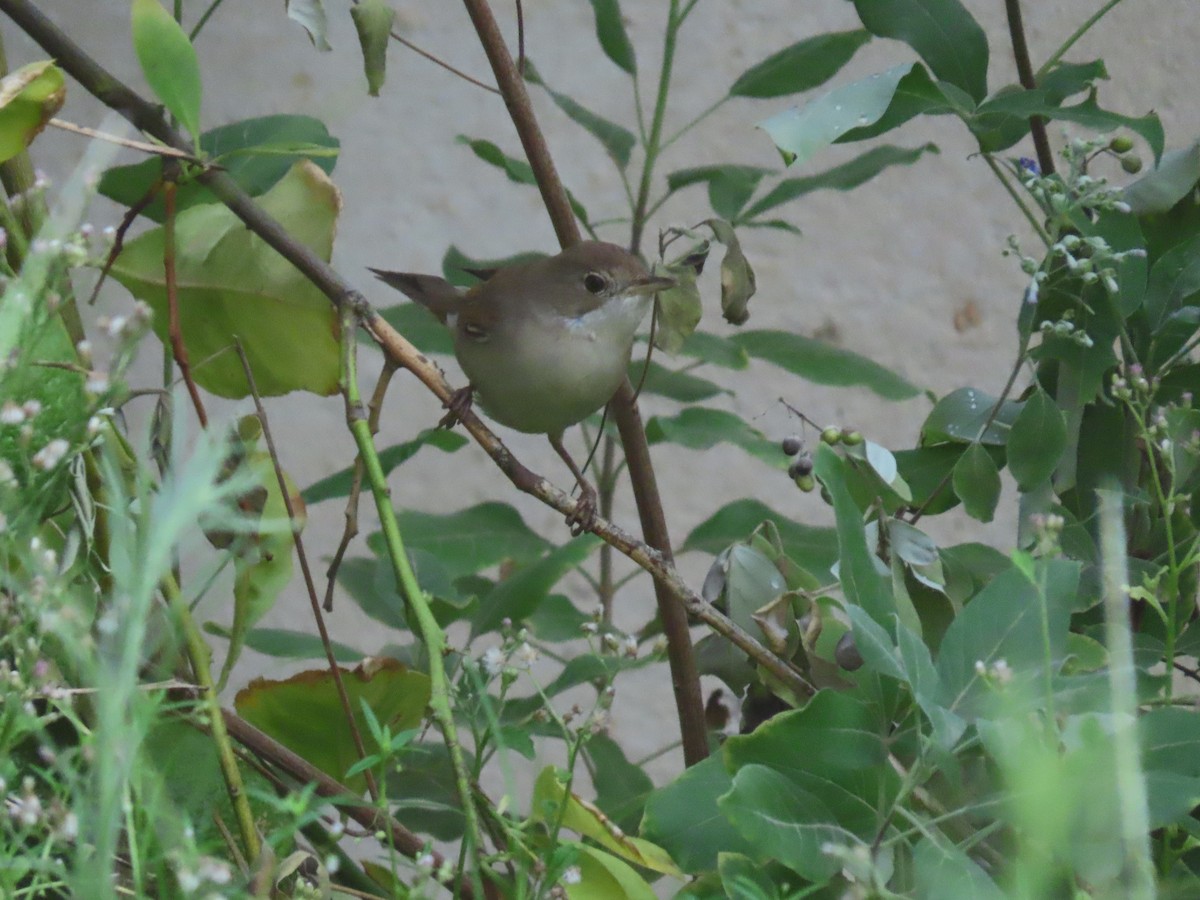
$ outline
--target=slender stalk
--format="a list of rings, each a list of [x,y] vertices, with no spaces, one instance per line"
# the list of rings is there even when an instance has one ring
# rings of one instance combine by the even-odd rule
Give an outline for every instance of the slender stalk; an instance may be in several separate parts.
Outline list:
[[[1010,197],[1029,223],[1032,228],[1039,238],[1048,249],[1052,245],[1052,240],[1040,221],[1036,218],[1023,199],[1017,192],[1010,183],[1002,168],[998,165],[992,155],[985,153],[983,158]]]
[[[209,665],[209,650],[173,577],[165,577],[161,584],[161,589],[182,631],[185,647],[200,690],[200,696],[206,712],[222,775],[234,810],[239,832],[246,851],[246,858],[252,862],[259,858],[261,847],[257,830],[241,776],[231,745]]]
[[[1054,67],[1076,42],[1084,36],[1097,22],[1123,0],[1108,0],[1098,11],[1082,23],[1046,61],[1037,71],[1036,76],[1038,80]]]
[[[357,384],[356,349],[357,324],[353,310],[346,308],[342,315],[342,379],[347,401],[349,423],[375,502],[390,559],[408,611],[415,620],[428,657],[431,694],[429,704],[430,711],[445,740],[466,824],[463,844],[465,857],[482,851],[482,839],[469,778],[457,732],[450,697],[450,684],[445,670],[444,657],[448,651],[445,635],[435,618],[408,559],[384,472],[376,449]],[[483,890],[478,861],[471,866],[471,880],[476,892],[482,894]]]
[[[646,210],[648,205],[654,167],[661,149],[662,133],[673,65],[677,34],[680,22],[678,0],[670,0],[664,39],[664,47],[657,94],[649,135],[645,143],[645,157],[634,210],[630,246],[631,252],[638,253],[646,221]]]
[[[213,0],[202,14],[189,33],[189,40],[194,43],[202,30],[212,16],[225,0]]]

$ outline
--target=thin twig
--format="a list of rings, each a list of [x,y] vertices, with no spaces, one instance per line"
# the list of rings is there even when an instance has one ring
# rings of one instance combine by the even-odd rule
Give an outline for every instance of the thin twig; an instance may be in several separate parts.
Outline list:
[[[234,344],[243,368],[247,383],[263,433],[264,442],[271,460],[278,486],[289,520],[296,556],[299,563],[320,639],[356,751],[360,760],[368,755],[341,672],[324,619],[301,534],[301,529],[291,494],[272,435],[266,411],[261,400],[250,363],[240,339],[235,338]],[[363,772],[371,799],[378,801],[379,794],[372,770],[368,768]]]
[[[168,310],[168,337],[172,355],[187,389],[201,427],[206,429],[208,425],[207,414],[197,386],[192,376],[188,353],[183,337],[180,316],[177,280],[175,228],[176,224],[176,187],[174,167],[169,170],[164,169],[164,195],[165,215],[163,229],[164,239],[163,262],[166,299]]]
[[[79,125],[57,118],[50,118],[48,124],[59,129],[91,138],[101,140],[150,154],[184,160],[199,164],[203,163],[194,154],[168,146],[124,138],[84,126]]]
[[[408,40],[393,30],[389,35],[399,43],[426,59],[445,69],[468,83],[494,94],[498,94],[501,92],[495,87],[487,84],[467,74]]]
[[[1039,69],[1035,76],[1039,79],[1054,67],[1076,42],[1080,39],[1102,18],[1123,0],[1109,0],[1094,14],[1082,23],[1046,61]]]

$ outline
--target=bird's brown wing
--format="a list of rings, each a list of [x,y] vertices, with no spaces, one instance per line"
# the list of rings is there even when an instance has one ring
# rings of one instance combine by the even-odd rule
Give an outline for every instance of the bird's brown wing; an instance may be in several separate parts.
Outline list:
[[[463,298],[459,290],[443,278],[429,275],[396,272],[370,268],[372,272],[382,281],[431,311],[445,324],[450,315],[459,313]]]

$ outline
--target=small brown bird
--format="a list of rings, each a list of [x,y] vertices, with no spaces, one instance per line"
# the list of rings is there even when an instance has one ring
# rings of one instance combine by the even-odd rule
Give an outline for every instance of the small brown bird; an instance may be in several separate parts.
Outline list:
[[[470,383],[451,403],[451,413],[476,394],[484,411],[495,421],[524,433],[545,433],[558,454],[569,466],[579,485],[580,498],[569,522],[575,532],[589,527],[595,515],[596,492],[562,444],[563,431],[606,405],[624,380],[636,331],[650,306],[653,294],[675,285],[672,279],[652,275],[637,257],[615,244],[583,241],[552,257],[498,269],[487,280],[463,292],[440,277],[371,269],[379,278],[431,311],[453,331],[455,354]]]

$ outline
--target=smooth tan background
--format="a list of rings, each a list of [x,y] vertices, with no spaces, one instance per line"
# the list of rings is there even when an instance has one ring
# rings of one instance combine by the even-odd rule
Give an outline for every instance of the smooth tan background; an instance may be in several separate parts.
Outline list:
[[[454,141],[458,134],[489,138],[514,155],[520,150],[501,101],[393,44],[383,96],[368,98],[346,0],[327,0],[333,53],[318,53],[279,3],[227,0],[198,42],[205,80],[204,126],[270,113],[306,113],[322,119],[343,144],[335,178],[345,200],[333,262],[379,305],[398,300],[366,274],[366,265],[435,272],[451,242],[481,258],[554,247],[554,237],[535,190],[512,185]],[[1024,234],[1023,221],[955,121],[946,118],[914,120],[886,139],[908,147],[934,140],[942,150],[911,167],[894,169],[852,193],[818,192],[778,211],[804,230],[804,237],[749,230],[741,238],[759,277],[750,325],[817,335],[876,360],[938,394],[968,384],[996,393],[1004,382],[1015,348],[1013,321],[1025,279],[1001,253],[1007,234]],[[1069,60],[1106,59],[1112,80],[1101,89],[1101,104],[1125,114],[1160,113],[1172,148],[1200,137],[1200,20],[1194,0],[1126,0],[1076,46]],[[797,39],[824,31],[858,27],[852,5],[842,0],[712,2],[700,2],[680,37],[667,130],[668,134],[719,98],[744,69]],[[736,392],[712,403],[735,411],[774,437],[795,429],[777,401],[782,396],[818,422],[848,424],[895,450],[912,445],[930,405],[925,399],[890,405],[864,391],[813,386],[757,363],[745,372],[704,371]],[[805,523],[828,524],[830,515],[818,497],[797,492],[784,477],[728,446],[702,453],[662,445],[653,451],[675,541],[726,502],[750,495]],[[548,82],[606,116],[629,125],[633,112],[629,79],[602,55],[594,40],[590,3],[526,0],[528,52]],[[473,445],[452,456],[426,451],[395,473],[390,482],[396,504],[442,513],[497,498],[517,505],[532,526],[557,540],[566,536],[556,515],[514,492]],[[294,396],[270,403],[271,420],[288,469],[302,486],[352,462],[340,399]],[[780,167],[779,156],[755,123],[803,98],[730,102],[665,154],[658,172],[724,162]],[[533,100],[564,179],[598,220],[624,212],[624,192],[598,145],[535,91]],[[103,64],[144,91],[128,39],[128,4],[122,0],[47,0],[38,4]],[[614,716],[615,734],[635,759],[677,738],[665,667],[621,681]],[[463,8],[454,2],[396,2],[397,26],[408,38],[486,81],[490,75]],[[1026,3],[1026,27],[1036,65],[1101,4],[1096,0]],[[440,417],[439,405],[407,378],[398,376],[389,397],[381,446],[408,438]],[[643,99],[652,102],[665,2],[623,3],[641,69]],[[1015,80],[1001,0],[965,0],[992,40],[991,89]],[[334,637],[371,654],[397,639],[342,597],[329,621]],[[940,540],[984,539],[1009,548],[1013,537],[1012,487],[996,523],[986,527],[953,516],[928,523]],[[310,508],[306,542],[321,571],[343,525],[341,504],[329,502]],[[914,58],[903,44],[876,39],[832,83],[839,84]],[[35,160],[56,179],[68,173],[84,145],[77,137],[50,132],[35,146]],[[650,229],[696,222],[708,213],[704,190],[696,187],[675,197],[655,218]],[[523,460],[565,486],[567,475],[543,440],[500,431]],[[297,579],[263,624],[312,631],[308,605]],[[618,621],[633,628],[650,614],[653,594],[644,576],[620,593]],[[232,680],[234,690],[258,673],[281,676],[302,666],[247,654]],[[85,125],[98,126],[103,112],[73,85],[61,117]],[[42,57],[0,16],[12,66]],[[823,151],[794,175],[824,170],[865,149],[867,144]],[[703,327],[728,334],[716,308],[717,280],[711,271],[703,281],[708,309]],[[157,384],[160,353],[148,343],[136,370],[140,385]],[[698,586],[710,560],[693,553],[679,562],[690,582]],[[660,781],[679,769],[679,754],[672,751],[651,767]],[[634,530],[633,503],[623,488],[616,518]],[[124,310],[130,301],[119,288],[104,292],[106,311]],[[248,404],[211,403],[217,420],[247,411]],[[512,3],[495,3],[510,40],[515,40]],[[114,208],[98,202],[92,216],[97,225],[116,223]],[[675,404],[648,396],[643,413],[673,413]],[[226,616],[215,596],[202,609],[212,619]],[[622,243],[628,232],[618,225],[603,234]],[[374,517],[364,503],[363,534],[372,530]],[[188,0],[189,22],[206,5]],[[1127,181],[1114,164],[1105,173]],[[452,382],[462,377],[449,360]],[[572,589],[588,604],[578,580]]]

